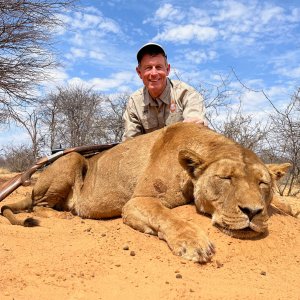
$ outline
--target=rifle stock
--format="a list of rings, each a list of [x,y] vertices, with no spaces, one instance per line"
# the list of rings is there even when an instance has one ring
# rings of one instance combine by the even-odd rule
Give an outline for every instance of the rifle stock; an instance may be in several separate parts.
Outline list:
[[[119,143],[114,143],[112,144],[90,145],[86,146],[82,146],[64,149],[53,154],[52,155],[43,157],[37,161],[37,162],[24,172],[15,176],[3,184],[0,188],[0,202],[3,200],[21,185],[26,186],[30,185],[30,180],[32,175],[39,169],[53,162],[62,156],[72,152],[77,152],[83,155],[89,155],[96,154],[103,151],[111,148],[117,145]]]

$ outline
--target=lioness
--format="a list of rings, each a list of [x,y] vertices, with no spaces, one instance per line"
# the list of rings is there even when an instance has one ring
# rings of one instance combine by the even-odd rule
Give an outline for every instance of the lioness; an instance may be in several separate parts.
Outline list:
[[[19,224],[10,212],[32,205],[43,205],[62,210],[68,210],[81,217],[95,219],[116,217],[122,215],[124,223],[144,233],[156,235],[167,242],[173,253],[192,261],[207,262],[214,253],[214,246],[198,226],[182,219],[170,209],[194,201],[198,211],[212,216],[212,223],[229,235],[240,238],[253,238],[266,232],[268,216],[267,209],[272,199],[275,180],[282,176],[290,164],[266,166],[255,154],[229,139],[207,128],[188,123],[178,123],[165,128],[127,141],[109,150],[87,159],[77,153],[71,153],[58,159],[41,174],[32,191],[32,196],[14,205],[2,207],[2,213],[10,219],[12,223]]]

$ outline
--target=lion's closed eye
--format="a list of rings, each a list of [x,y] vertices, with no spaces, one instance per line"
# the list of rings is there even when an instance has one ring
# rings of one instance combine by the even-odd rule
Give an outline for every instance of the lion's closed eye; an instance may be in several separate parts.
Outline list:
[[[225,182],[225,181],[230,182],[231,182],[232,178],[232,176],[230,175],[216,175],[217,179],[221,180]]]
[[[270,186],[270,184],[268,182],[264,181],[260,181],[259,183],[259,187],[263,189],[264,188],[269,188]]]

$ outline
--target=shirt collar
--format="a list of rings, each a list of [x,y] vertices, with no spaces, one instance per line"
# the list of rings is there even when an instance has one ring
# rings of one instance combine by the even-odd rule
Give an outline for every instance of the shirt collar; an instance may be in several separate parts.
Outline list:
[[[170,99],[171,87],[170,81],[167,77],[167,83],[166,87],[163,92],[160,96],[159,99],[166,104],[169,104],[170,103]]]
[[[163,92],[158,99],[159,99],[166,104],[169,104],[170,102],[171,85],[170,82],[169,78],[167,78],[167,83],[166,87]],[[153,106],[157,106],[157,102],[155,101],[154,100],[149,93],[146,87],[144,87],[144,93],[143,91],[144,97],[144,106],[150,105]]]

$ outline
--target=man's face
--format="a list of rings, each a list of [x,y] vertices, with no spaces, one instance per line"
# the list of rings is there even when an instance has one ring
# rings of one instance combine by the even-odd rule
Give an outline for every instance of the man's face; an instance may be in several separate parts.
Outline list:
[[[170,70],[170,65],[166,63],[166,59],[162,54],[158,54],[154,56],[148,55],[150,54],[145,54],[142,59],[140,65],[136,69],[139,76],[142,80],[144,84],[153,98],[156,98],[160,96],[164,90],[166,86],[166,78],[169,74]]]

